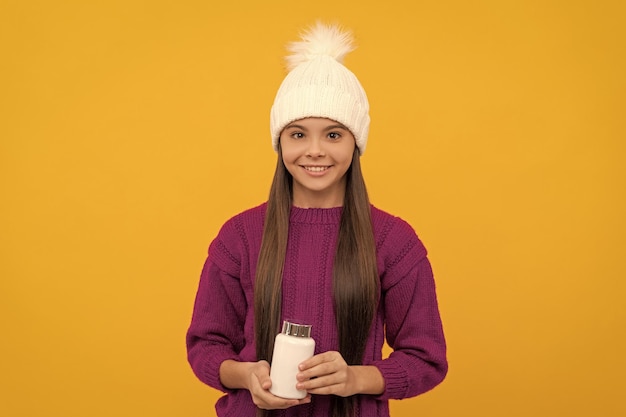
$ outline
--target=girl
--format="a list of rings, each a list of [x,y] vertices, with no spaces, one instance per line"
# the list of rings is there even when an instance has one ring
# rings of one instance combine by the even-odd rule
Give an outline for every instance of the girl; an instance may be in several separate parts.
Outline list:
[[[188,359],[199,380],[226,393],[216,404],[218,417],[236,417],[260,415],[293,416],[389,417],[388,400],[406,398],[426,392],[441,382],[447,373],[446,350],[432,272],[424,247],[409,224],[370,205],[359,162],[366,146],[370,122],[368,99],[356,76],[342,64],[344,56],[353,49],[350,34],[318,23],[289,47],[292,53],[287,59],[290,71],[279,88],[270,115],[272,140],[278,159],[268,202],[237,215],[226,222],[211,245],[201,276],[187,339]],[[271,394],[270,366],[274,340],[284,319],[294,319],[312,325],[312,336],[316,342],[315,355],[299,365],[297,388],[308,392],[302,400],[282,399]],[[385,339],[393,351],[388,358],[381,358]]]

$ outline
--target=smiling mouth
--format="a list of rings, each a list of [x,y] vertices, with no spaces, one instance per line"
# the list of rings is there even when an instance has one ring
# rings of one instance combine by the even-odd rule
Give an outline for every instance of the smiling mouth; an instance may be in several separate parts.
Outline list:
[[[311,172],[322,172],[329,169],[331,167],[329,166],[303,166],[304,169]]]

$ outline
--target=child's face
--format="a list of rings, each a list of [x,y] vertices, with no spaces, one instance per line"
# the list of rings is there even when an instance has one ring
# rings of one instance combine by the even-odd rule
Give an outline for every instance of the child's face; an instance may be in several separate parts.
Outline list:
[[[355,139],[351,132],[342,124],[326,118],[305,118],[291,123],[285,127],[280,136],[280,141],[283,161],[287,169],[293,177],[293,191],[294,205],[301,207],[318,207],[322,208],[335,207],[343,205],[346,182],[345,174],[350,166],[355,148]]]

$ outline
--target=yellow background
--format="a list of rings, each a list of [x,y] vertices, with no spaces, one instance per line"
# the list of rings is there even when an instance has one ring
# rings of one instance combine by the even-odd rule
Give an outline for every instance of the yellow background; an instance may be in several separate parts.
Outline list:
[[[346,61],[368,91],[373,122],[364,167],[373,203],[410,221],[428,247],[437,278],[441,310],[449,345],[450,374],[442,386],[418,398],[391,403],[394,416],[623,416],[626,366],[625,237],[625,3],[620,1],[317,1],[238,2],[234,1],[0,1],[0,416],[211,416],[218,393],[197,381],[186,363],[184,337],[206,248],[223,222],[236,213],[265,200],[275,161],[268,132],[268,111],[282,76],[283,46],[317,18],[339,22],[355,31],[359,47]]]

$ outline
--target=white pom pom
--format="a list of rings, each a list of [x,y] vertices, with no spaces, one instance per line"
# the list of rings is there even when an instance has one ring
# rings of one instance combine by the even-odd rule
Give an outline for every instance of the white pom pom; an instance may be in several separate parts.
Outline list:
[[[290,71],[302,63],[309,61],[320,55],[327,55],[342,63],[345,56],[354,49],[352,33],[344,30],[336,25],[326,25],[318,21],[316,24],[303,32],[300,41],[290,43],[287,48],[292,53],[285,58],[288,70]]]

